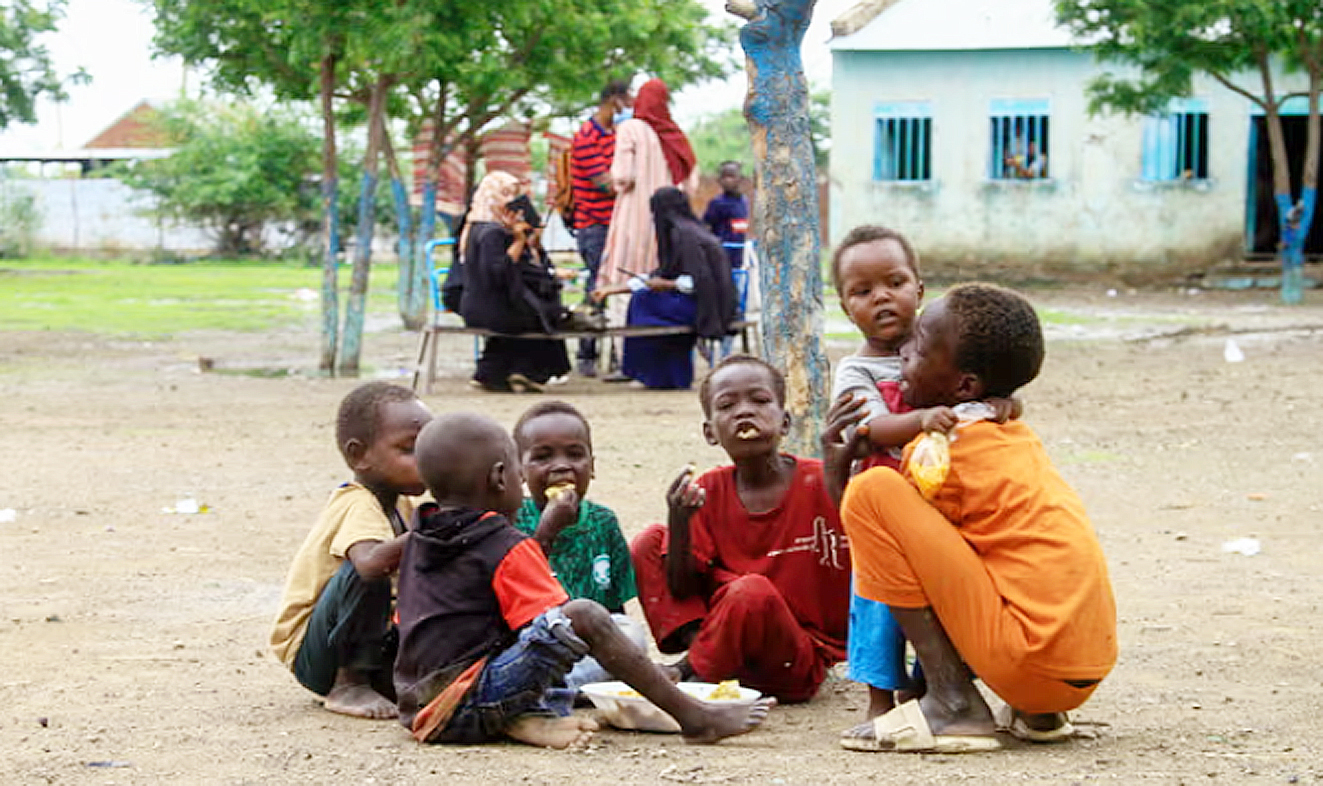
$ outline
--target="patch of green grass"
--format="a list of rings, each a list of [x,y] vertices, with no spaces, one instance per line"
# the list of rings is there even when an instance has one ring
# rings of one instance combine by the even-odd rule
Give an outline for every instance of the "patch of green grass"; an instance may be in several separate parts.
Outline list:
[[[285,263],[247,262],[199,262],[177,265],[145,265],[119,261],[43,259],[0,263],[0,331],[66,330],[158,336],[193,330],[256,332],[319,319],[321,269]],[[369,289],[368,312],[391,313],[395,307],[396,265],[384,264],[374,266]],[[346,265],[338,272],[342,304],[350,283],[351,269]]]

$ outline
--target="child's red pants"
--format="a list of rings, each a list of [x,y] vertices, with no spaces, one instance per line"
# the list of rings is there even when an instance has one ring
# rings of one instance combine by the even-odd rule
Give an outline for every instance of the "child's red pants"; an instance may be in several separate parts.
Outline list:
[[[682,628],[699,621],[699,631],[688,649],[688,660],[697,677],[712,682],[736,678],[744,685],[771,695],[785,702],[807,701],[815,694],[834,658],[797,622],[778,589],[765,576],[754,574],[740,575],[718,570],[714,575],[710,593],[677,600],[667,586],[665,564],[667,533],[665,525],[654,524],[642,531],[630,544],[640,601],[654,637],[663,652],[681,652],[683,645],[669,639]]]

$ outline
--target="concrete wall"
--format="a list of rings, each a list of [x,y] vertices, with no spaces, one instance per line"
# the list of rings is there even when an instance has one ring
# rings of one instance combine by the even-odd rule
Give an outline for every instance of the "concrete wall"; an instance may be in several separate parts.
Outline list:
[[[96,253],[147,252],[157,248],[186,254],[205,253],[215,244],[210,236],[200,228],[158,222],[139,213],[150,205],[150,197],[112,179],[70,179],[28,179],[7,181],[6,188],[12,191],[26,191],[34,196],[42,217],[35,239],[37,245],[62,251]]]
[[[832,117],[833,138],[831,236],[837,238],[859,223],[882,223],[902,230],[914,241],[928,270],[967,278],[1003,266],[1026,276],[1112,268],[1129,276],[1164,275],[1240,255],[1244,244],[1250,103],[1211,81],[1196,81],[1195,96],[1207,100],[1209,119],[1209,180],[1154,183],[1140,181],[1143,118],[1118,115],[1088,116],[1085,85],[1098,70],[1090,54],[1071,50],[885,53],[838,51],[834,53]],[[994,99],[1048,99],[1050,103],[1049,180],[989,180],[989,104]],[[923,184],[873,181],[875,105],[900,101],[929,101],[932,109],[932,180]]]

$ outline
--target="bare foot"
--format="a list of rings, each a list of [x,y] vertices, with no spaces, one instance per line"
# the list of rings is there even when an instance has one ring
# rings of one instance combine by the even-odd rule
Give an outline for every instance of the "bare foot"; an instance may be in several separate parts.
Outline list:
[[[335,685],[325,698],[324,707],[329,711],[351,716],[372,719],[389,719],[398,717],[397,706],[392,702],[364,683],[345,683]]]
[[[555,717],[532,715],[524,715],[515,720],[505,731],[508,736],[516,740],[533,746],[558,749],[583,747],[591,740],[595,731],[599,728],[597,723],[590,718],[573,716]]]
[[[749,732],[764,722],[770,709],[776,705],[776,698],[765,697],[755,702],[752,706],[732,706],[704,705],[704,721],[698,726],[686,729],[682,732],[685,742],[692,744],[711,744],[728,737],[740,735]]]

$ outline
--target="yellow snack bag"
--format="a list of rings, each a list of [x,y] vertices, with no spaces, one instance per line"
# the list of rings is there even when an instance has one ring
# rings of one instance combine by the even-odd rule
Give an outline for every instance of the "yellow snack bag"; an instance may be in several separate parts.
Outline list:
[[[928,500],[932,500],[946,479],[950,466],[949,437],[943,432],[928,432],[916,444],[910,456],[907,470],[923,497]]]

